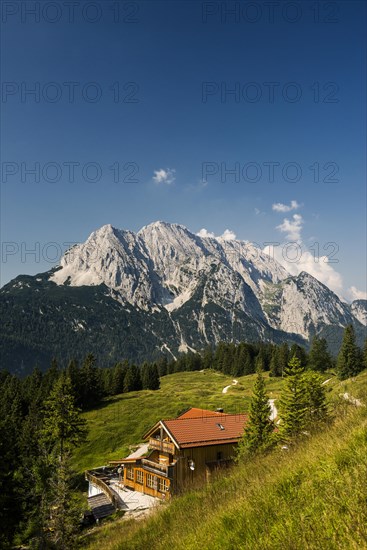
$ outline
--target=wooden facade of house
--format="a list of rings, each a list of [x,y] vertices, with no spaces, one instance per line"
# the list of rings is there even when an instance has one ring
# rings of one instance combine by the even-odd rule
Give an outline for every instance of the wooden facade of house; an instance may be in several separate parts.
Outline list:
[[[149,442],[149,450],[146,456],[135,458],[128,458],[112,462],[115,466],[117,462],[124,466],[123,484],[127,487],[161,499],[169,499],[172,494],[177,493],[203,480],[209,480],[212,472],[217,469],[225,467],[232,463],[238,442],[243,433],[244,427],[247,417],[241,414],[233,415],[199,409],[192,408],[175,419],[160,421],[145,434],[144,439]]]

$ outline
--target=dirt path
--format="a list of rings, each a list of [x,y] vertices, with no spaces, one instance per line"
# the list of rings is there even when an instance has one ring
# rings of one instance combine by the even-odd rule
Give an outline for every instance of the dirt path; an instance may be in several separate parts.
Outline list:
[[[225,394],[227,393],[229,388],[232,386],[234,386],[238,384],[238,381],[234,379],[232,382],[233,383],[229,385],[224,388],[223,387],[222,393]]]
[[[269,399],[268,402],[271,409],[270,418],[270,420],[274,420],[273,421],[277,418],[278,414],[278,411],[274,403],[275,401],[275,399]]]

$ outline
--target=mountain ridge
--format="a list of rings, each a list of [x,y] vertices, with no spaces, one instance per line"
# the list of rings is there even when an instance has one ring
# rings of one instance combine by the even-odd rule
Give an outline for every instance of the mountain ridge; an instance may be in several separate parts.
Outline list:
[[[126,355],[135,361],[165,354],[175,358],[179,352],[199,350],[221,340],[237,342],[241,340],[278,342],[284,340],[306,344],[315,334],[326,334],[330,348],[334,352],[339,344],[343,327],[354,324],[360,340],[365,333],[367,302],[359,300],[354,306],[345,304],[338,296],[307,272],[292,276],[275,260],[249,242],[195,235],[182,225],[155,221],[136,232],[118,229],[108,224],[92,232],[84,243],[75,245],[64,254],[59,265],[48,272],[34,276],[19,276],[0,290],[0,302],[4,319],[1,326],[1,350],[14,369],[10,351],[21,344],[29,351],[16,353],[16,362],[25,355],[32,356],[30,349],[37,346],[49,356],[57,353],[64,357],[83,345],[81,335],[96,354],[102,345],[108,361],[120,360]],[[56,321],[69,347],[68,353],[52,336]],[[35,328],[42,325],[46,341],[42,341],[42,333]],[[102,342],[108,342],[110,349],[106,350]]]

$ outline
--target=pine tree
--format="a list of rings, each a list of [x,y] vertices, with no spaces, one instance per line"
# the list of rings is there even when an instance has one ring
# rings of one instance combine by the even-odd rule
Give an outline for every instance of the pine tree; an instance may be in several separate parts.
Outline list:
[[[124,392],[124,381],[128,367],[128,361],[124,361],[123,363],[119,362],[115,366],[112,370],[111,376],[111,380],[110,395],[117,395]]]
[[[282,376],[282,367],[281,363],[279,350],[278,347],[274,347],[272,353],[270,363],[270,376],[274,377],[278,377]]]
[[[77,406],[82,406],[82,385],[81,374],[79,366],[77,361],[73,359],[69,363],[66,370],[67,374],[70,378]]]
[[[244,432],[243,438],[239,446],[239,452],[240,456],[247,451],[251,453],[264,450],[270,446],[274,440],[273,436],[274,428],[274,423],[270,418],[271,410],[265,388],[265,381],[261,371],[259,369],[254,387],[253,394],[250,405],[249,415],[249,419]]]
[[[76,546],[79,519],[83,508],[77,498],[75,491],[72,490],[72,479],[73,473],[70,467],[70,454],[66,452],[63,456],[51,480],[50,485],[49,509],[50,509],[47,525],[51,540],[56,548],[62,550],[73,550]]]
[[[281,372],[282,377],[287,367],[289,361],[291,357],[289,352],[289,348],[287,342],[283,342],[278,349],[278,356],[279,364]]]
[[[307,408],[306,415],[306,421],[307,427],[311,428],[311,429],[321,422],[323,422],[327,419],[328,415],[326,395],[327,388],[323,384],[323,380],[320,374],[312,371],[308,371],[303,374],[303,380],[305,388],[305,403]]]
[[[0,527],[0,548],[8,548],[12,547],[11,542],[16,529],[18,520],[21,513],[19,493],[21,489],[17,475],[17,466],[19,462],[20,453],[19,444],[19,436],[21,428],[22,414],[22,409],[21,390],[19,381],[16,377],[8,375],[1,385],[0,400]]]
[[[160,377],[166,376],[168,373],[168,364],[167,357],[163,356],[165,357],[161,358],[157,361],[157,365],[159,376]]]
[[[308,367],[312,370],[322,372],[324,372],[332,367],[332,360],[330,355],[328,351],[326,339],[322,338],[314,337],[312,343],[308,359]]]
[[[204,351],[203,354],[203,369],[208,369],[213,368],[213,351],[211,347],[209,346],[207,346]]]
[[[48,395],[51,391],[56,381],[59,377],[60,373],[57,361],[54,357],[51,363],[51,367],[49,368],[44,376],[43,381],[43,383],[45,395]]]
[[[290,352],[290,357],[296,357],[299,359],[301,366],[305,368],[307,365],[307,360],[308,360],[306,351],[303,347],[297,344],[293,344],[291,347]]]
[[[138,391],[142,389],[142,383],[139,368],[135,365],[130,365],[126,371],[126,375],[124,381],[124,392]]]
[[[256,355],[255,363],[256,371],[260,371],[263,372],[265,369],[265,360],[264,355],[263,348],[261,347],[257,356]]]
[[[63,372],[52,390],[49,397],[45,402],[42,435],[44,440],[50,448],[57,452],[61,460],[64,453],[85,440],[86,434],[86,425],[85,421],[80,415],[80,410],[76,407],[71,380],[65,372]]]
[[[70,457],[72,448],[81,444],[86,439],[86,424],[80,415],[80,411],[75,405],[75,398],[70,377],[63,371],[45,403],[43,426],[41,432],[42,439],[49,455],[49,460],[52,470],[48,486],[48,490],[44,505],[49,511],[45,527],[49,529],[50,536],[56,548],[64,550],[70,550],[75,547],[74,535],[76,531],[80,509],[76,506],[72,491],[72,472],[70,468]]]
[[[289,440],[299,435],[305,429],[306,423],[306,416],[307,410],[305,388],[304,381],[302,375],[304,371],[300,361],[297,357],[293,357],[289,362],[287,367],[284,372],[286,377],[283,391],[279,402],[280,406],[280,419],[281,417],[280,431],[281,437],[285,440]]]
[[[338,377],[342,380],[357,375],[363,368],[363,364],[361,360],[361,354],[356,342],[354,329],[352,325],[348,325],[344,331],[343,339],[337,360],[337,369]]]
[[[247,375],[252,374],[255,372],[255,367],[253,358],[250,350],[248,346],[245,345],[240,355],[240,359],[242,366],[242,371],[243,375]]]
[[[96,405],[101,400],[102,394],[102,389],[101,382],[98,370],[96,366],[96,360],[93,354],[88,354],[84,361],[80,371],[81,397],[81,406],[83,410]]]

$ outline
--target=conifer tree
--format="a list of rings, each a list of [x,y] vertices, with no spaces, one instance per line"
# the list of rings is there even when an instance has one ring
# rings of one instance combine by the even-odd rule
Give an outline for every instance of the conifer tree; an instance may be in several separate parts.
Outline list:
[[[282,367],[280,359],[280,353],[278,348],[274,346],[272,353],[270,363],[270,376],[274,377],[278,377],[282,376]]]
[[[101,382],[98,370],[96,366],[96,360],[93,354],[88,354],[84,361],[80,371],[81,397],[81,406],[83,410],[96,405],[100,401],[102,394]]]
[[[135,365],[130,365],[126,371],[126,375],[124,381],[124,392],[137,391],[142,390],[142,383],[139,368]]]
[[[212,347],[208,346],[204,349],[202,356],[202,365],[203,369],[208,369],[213,368],[213,362],[214,360]]]
[[[305,349],[301,346],[297,344],[292,344],[291,348],[289,353],[291,358],[296,357],[299,359],[301,366],[305,368],[307,364],[307,355]]]
[[[332,360],[330,355],[328,351],[326,339],[322,338],[314,337],[312,343],[308,359],[308,368],[315,371],[324,372],[332,367]]]
[[[303,374],[303,378],[305,389],[305,403],[307,408],[306,415],[306,421],[307,427],[311,429],[321,422],[323,422],[327,419],[328,415],[326,395],[327,387],[323,385],[323,380],[320,374],[312,371],[308,371]]]
[[[49,447],[62,459],[64,453],[85,440],[86,434],[86,425],[85,421],[80,415],[80,411],[75,404],[75,398],[70,378],[65,372],[63,372],[52,390],[49,397],[45,402],[42,435],[44,440]]]
[[[294,356],[289,362],[288,367],[284,370],[285,382],[280,401],[280,419],[281,417],[280,431],[281,437],[285,440],[289,440],[297,436],[305,429],[307,408],[306,402],[305,385],[302,375],[305,370],[298,358]]]
[[[160,377],[166,376],[168,373],[168,363],[167,358],[165,355],[162,359],[161,357],[157,362],[157,365],[159,376]]]
[[[288,365],[288,363],[291,357],[289,353],[289,348],[287,343],[283,342],[278,349],[278,354],[279,364],[281,371],[281,376],[283,376],[284,372]]]
[[[80,510],[76,503],[72,493],[72,473],[70,467],[70,457],[72,448],[81,444],[86,439],[86,427],[85,422],[80,415],[80,411],[75,405],[75,398],[70,377],[64,372],[56,382],[54,387],[45,403],[45,408],[42,431],[41,432],[43,441],[49,453],[49,460],[52,470],[48,486],[48,496],[47,500],[48,516],[46,523],[54,546],[63,550],[70,550],[75,547],[75,536]]]
[[[111,380],[110,395],[117,395],[124,392],[124,381],[128,367],[128,362],[124,361],[123,363],[120,362],[116,364],[112,371]]]
[[[265,381],[260,369],[258,372],[255,383],[249,411],[249,419],[245,429],[244,434],[239,446],[239,456],[247,451],[251,453],[267,449],[273,442],[274,423],[270,418],[271,410],[265,388]]]
[[[363,368],[360,351],[356,343],[355,333],[352,325],[348,325],[344,331],[343,339],[337,360],[337,369],[338,377],[342,380],[357,375]]]
[[[82,507],[72,487],[71,481],[73,473],[70,467],[70,453],[64,454],[50,482],[50,493],[49,516],[46,524],[48,528],[49,535],[55,548],[62,550],[73,550],[76,546],[79,520],[82,512]]]

